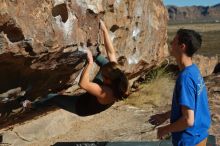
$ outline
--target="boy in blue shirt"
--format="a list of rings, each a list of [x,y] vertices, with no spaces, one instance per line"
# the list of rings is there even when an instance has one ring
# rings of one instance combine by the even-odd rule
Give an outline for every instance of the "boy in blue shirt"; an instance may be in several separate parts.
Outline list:
[[[172,135],[172,142],[174,146],[205,146],[207,139],[209,126],[210,128],[211,121],[208,102],[207,92],[205,84],[198,68],[195,64],[192,63],[192,57],[195,52],[201,47],[202,41],[201,36],[196,32],[192,30],[184,29],[180,29],[171,43],[172,47],[170,51],[171,55],[174,56],[177,62],[180,72],[177,79],[173,95],[171,111],[164,113],[155,115],[151,117],[149,121],[153,124],[158,126],[166,121],[170,116],[170,124],[158,128],[157,134],[158,138],[162,138],[169,133],[173,134]]]

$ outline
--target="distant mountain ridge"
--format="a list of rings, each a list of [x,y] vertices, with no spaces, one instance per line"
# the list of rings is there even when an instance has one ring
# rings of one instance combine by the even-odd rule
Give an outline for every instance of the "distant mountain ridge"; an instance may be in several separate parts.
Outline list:
[[[168,6],[167,5],[167,9],[169,14],[169,22],[172,23],[182,23],[205,22],[220,22],[220,3],[213,6],[191,6],[184,7],[170,6],[172,5]]]

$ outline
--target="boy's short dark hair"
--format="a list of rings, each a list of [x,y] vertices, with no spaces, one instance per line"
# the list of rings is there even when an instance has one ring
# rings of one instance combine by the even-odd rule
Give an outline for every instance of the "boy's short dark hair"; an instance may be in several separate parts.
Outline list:
[[[197,32],[193,30],[185,29],[179,29],[177,32],[179,44],[180,44],[184,43],[186,46],[186,52],[184,52],[188,55],[186,56],[192,57],[195,52],[200,48],[201,48],[202,40],[202,39],[201,35]]]

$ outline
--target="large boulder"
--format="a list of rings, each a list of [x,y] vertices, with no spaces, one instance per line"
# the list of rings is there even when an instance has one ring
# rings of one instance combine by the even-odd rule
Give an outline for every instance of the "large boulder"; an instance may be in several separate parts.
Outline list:
[[[201,72],[202,76],[207,76],[211,75],[214,71],[216,66],[218,63],[218,56],[207,56],[199,55],[195,55],[193,58],[193,62],[197,64]]]
[[[206,56],[199,54],[195,54],[192,59],[193,60],[193,64],[194,62],[198,67],[200,71],[202,76],[204,77],[212,75],[213,73],[217,73],[218,71],[218,60],[219,60],[218,56]],[[176,61],[174,57],[170,57],[168,58],[169,60],[169,64],[171,65],[168,65],[168,70],[177,74],[179,71],[179,69]]]
[[[167,54],[167,47],[166,43],[167,35],[167,12],[161,0],[96,0],[40,0],[36,1],[24,0],[14,0],[6,1],[0,1],[0,81],[1,79],[0,94],[14,88],[20,87],[24,90],[28,90],[28,96],[32,97],[36,97],[47,94],[50,92],[57,92],[71,86],[75,86],[75,80],[83,67],[84,62],[86,57],[82,50],[89,48],[95,53],[97,45],[99,41],[99,19],[103,19],[108,27],[114,45],[117,50],[117,56],[127,73],[130,79],[136,77],[142,72],[162,61]],[[104,49],[101,50],[104,54]]]

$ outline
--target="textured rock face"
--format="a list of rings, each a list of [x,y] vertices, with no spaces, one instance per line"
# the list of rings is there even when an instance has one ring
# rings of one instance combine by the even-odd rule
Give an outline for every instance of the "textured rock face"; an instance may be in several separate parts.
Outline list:
[[[91,49],[95,54],[99,31],[98,24],[100,18],[104,20],[108,28],[114,45],[117,50],[117,56],[131,79],[145,70],[161,61],[166,55],[166,35],[167,15],[166,10],[161,0],[103,0],[40,0],[36,1],[24,0],[16,1],[18,0],[0,0],[0,70],[1,74],[0,78],[1,82],[0,93],[6,92],[7,90],[19,87],[26,89],[30,86],[29,95],[37,97],[48,92],[56,92],[73,85],[76,78],[82,68],[85,59],[85,55],[82,51],[87,48]],[[81,42],[84,46],[80,47]],[[104,49],[101,50],[104,54]]]
[[[209,104],[211,108],[211,114],[212,124],[210,130],[210,134],[211,132],[213,136],[214,134],[216,138],[216,143],[219,144],[220,142],[220,124],[219,126],[220,118],[220,75],[218,72],[217,74],[213,74],[205,78],[206,85],[208,90],[209,100]]]
[[[195,54],[192,59],[193,59],[193,63],[195,63],[198,67],[200,71],[202,76],[204,77],[212,75],[214,73],[218,73],[219,71],[218,65],[219,60],[218,56],[204,56],[199,54]],[[178,73],[179,69],[175,59],[174,57],[169,57],[170,65],[169,70]]]
[[[215,68],[218,63],[218,57],[216,56],[210,57],[199,55],[195,55],[193,58],[193,62],[197,64],[201,72],[202,76],[207,76],[211,75],[214,72]]]

